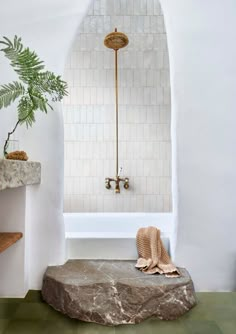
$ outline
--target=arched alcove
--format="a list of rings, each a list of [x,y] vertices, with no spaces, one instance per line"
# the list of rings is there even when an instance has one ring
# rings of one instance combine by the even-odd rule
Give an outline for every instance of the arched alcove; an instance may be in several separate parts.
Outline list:
[[[65,78],[69,86],[69,95],[63,103],[65,132],[65,175],[64,212],[168,212],[172,211],[171,188],[171,151],[170,126],[171,116],[168,54],[166,36],[162,11],[158,0],[150,1],[142,0],[138,1],[94,0],[78,31],[66,64]],[[130,191],[121,190],[121,194],[117,195],[111,190],[106,190],[104,182],[105,177],[114,177],[115,171],[115,148],[114,141],[115,137],[114,90],[114,52],[104,47],[103,41],[106,34],[113,31],[115,27],[128,35],[130,42],[128,47],[119,51],[118,55],[119,67],[119,132],[120,164],[123,168],[123,174],[130,178]]]

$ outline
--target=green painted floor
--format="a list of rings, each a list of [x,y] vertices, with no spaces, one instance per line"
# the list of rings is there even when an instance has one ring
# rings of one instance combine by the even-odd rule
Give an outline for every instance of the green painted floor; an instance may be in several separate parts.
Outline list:
[[[198,305],[188,313],[176,321],[162,321],[155,319],[150,319],[136,325],[124,325],[116,327],[107,327],[89,323],[85,323],[68,318],[55,311],[45,303],[41,299],[39,291],[30,291],[24,299],[0,299],[0,334],[29,334],[49,334],[62,334],[119,334],[189,334],[236,334],[236,292],[232,293],[197,293]]]

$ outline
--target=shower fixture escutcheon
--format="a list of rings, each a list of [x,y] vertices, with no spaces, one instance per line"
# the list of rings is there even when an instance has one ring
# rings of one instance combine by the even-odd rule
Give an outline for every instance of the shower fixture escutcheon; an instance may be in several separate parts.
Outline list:
[[[104,40],[104,45],[109,48],[114,50],[115,52],[115,113],[116,117],[115,128],[116,142],[115,140],[116,160],[116,176],[113,178],[109,178],[109,177],[105,179],[105,187],[108,189],[112,188],[111,187],[111,182],[115,182],[115,193],[120,193],[120,182],[124,182],[124,188],[127,189],[129,188],[129,178],[127,177],[121,178],[118,171],[119,165],[119,149],[118,145],[119,141],[118,116],[118,50],[127,46],[129,42],[128,38],[124,33],[116,31],[118,30],[115,27],[115,31],[107,35]]]

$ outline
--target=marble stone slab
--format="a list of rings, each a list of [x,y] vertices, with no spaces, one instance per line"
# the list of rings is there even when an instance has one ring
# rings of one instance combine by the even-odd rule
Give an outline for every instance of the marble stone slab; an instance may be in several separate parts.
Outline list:
[[[14,160],[0,159],[0,190],[8,188],[14,188],[22,186],[30,185],[35,184],[39,184],[41,180],[41,165],[39,162],[25,161]]]
[[[161,319],[168,320],[172,320],[176,319],[188,311],[196,304],[196,300],[193,283],[186,269],[179,268],[181,276],[177,278],[167,278],[162,275],[147,275],[143,273],[135,268],[135,261],[103,260],[71,260],[61,266],[54,266],[48,267],[45,273],[43,281],[42,293],[43,299],[55,309],[67,315],[72,318],[76,318],[84,321],[113,326],[121,324],[134,324],[152,316]]]

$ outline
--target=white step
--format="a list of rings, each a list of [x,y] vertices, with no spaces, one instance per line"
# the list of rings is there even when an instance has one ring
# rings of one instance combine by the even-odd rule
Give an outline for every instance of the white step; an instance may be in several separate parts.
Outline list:
[[[161,230],[161,237],[165,247],[171,254],[173,239],[173,217],[172,213],[65,213],[64,216],[66,242],[67,256],[68,259],[111,259],[132,260],[137,259],[136,240],[136,233],[140,227],[151,226],[155,226]]]
[[[67,259],[109,259],[132,260],[137,259],[137,255],[136,242],[135,236],[124,233],[100,233],[102,234],[96,233],[97,234],[90,233],[66,232],[66,241]],[[169,238],[164,236],[161,237],[165,247],[169,252]]]

